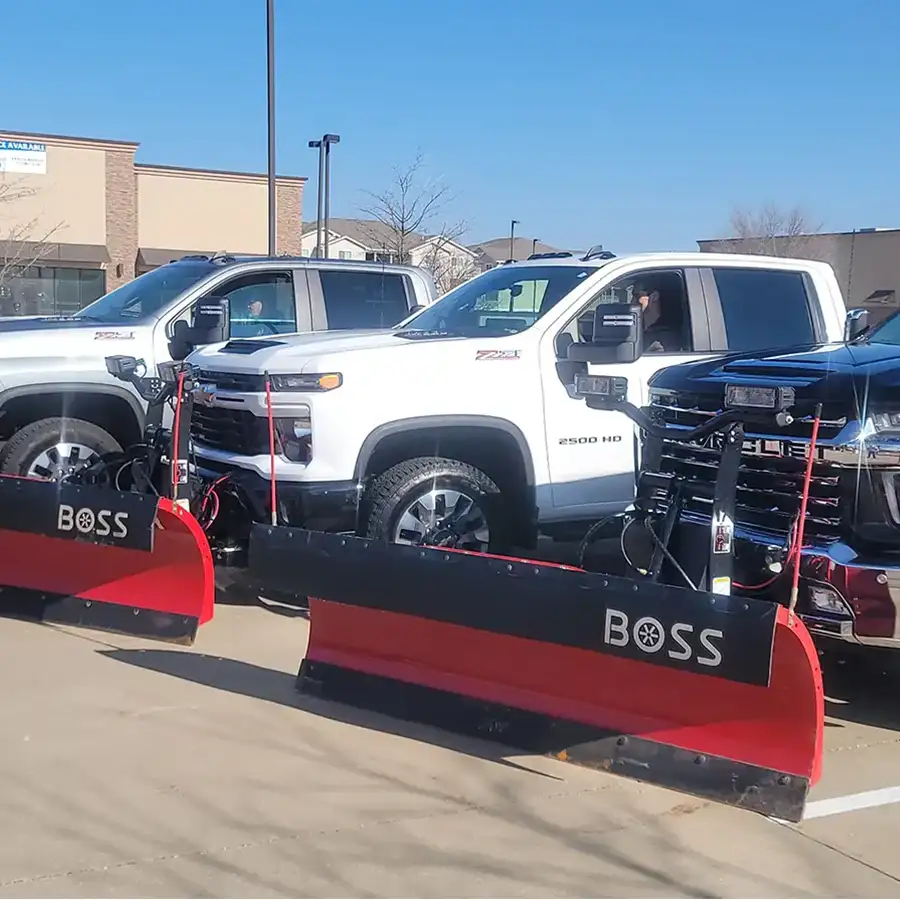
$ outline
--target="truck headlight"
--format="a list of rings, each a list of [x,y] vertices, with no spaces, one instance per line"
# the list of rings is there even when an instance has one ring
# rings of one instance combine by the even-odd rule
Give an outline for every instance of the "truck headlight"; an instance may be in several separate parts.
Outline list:
[[[838,616],[852,617],[852,613],[839,593],[829,585],[812,583],[808,587],[808,591],[810,604],[815,611]]]
[[[900,412],[881,412],[871,414],[865,430],[872,435],[882,435],[886,437],[891,437],[900,438]]]
[[[307,374],[274,374],[270,376],[272,390],[279,391],[316,392],[335,390],[342,385],[342,373],[325,373],[321,374],[309,373]]]

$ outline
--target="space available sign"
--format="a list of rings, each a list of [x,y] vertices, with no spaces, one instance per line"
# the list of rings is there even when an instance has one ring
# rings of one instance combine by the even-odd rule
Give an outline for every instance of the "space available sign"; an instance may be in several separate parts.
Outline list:
[[[47,153],[45,144],[27,141],[0,139],[0,173],[46,174],[47,168]]]

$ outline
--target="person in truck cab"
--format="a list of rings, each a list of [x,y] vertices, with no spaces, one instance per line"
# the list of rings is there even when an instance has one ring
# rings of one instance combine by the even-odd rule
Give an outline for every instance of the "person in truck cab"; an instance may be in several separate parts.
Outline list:
[[[678,352],[683,350],[683,329],[675,319],[680,310],[677,303],[677,298],[672,297],[670,303],[663,303],[658,286],[647,284],[636,284],[632,296],[642,306],[643,337],[644,349],[650,352]]]
[[[246,327],[246,336],[251,337],[256,337],[263,336],[269,332],[267,328],[262,324],[262,319],[264,308],[263,300],[257,298],[249,300],[248,307],[248,319]]]

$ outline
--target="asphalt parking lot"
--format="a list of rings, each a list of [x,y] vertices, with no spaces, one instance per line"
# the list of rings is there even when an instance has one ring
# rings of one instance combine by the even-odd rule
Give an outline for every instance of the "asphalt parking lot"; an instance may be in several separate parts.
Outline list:
[[[0,620],[0,672],[7,690],[0,711],[0,828],[0,895],[5,897],[120,896],[475,896],[896,897],[900,891],[900,861],[895,846],[900,820],[900,717],[892,675],[843,668],[831,678],[825,774],[808,807],[812,817],[799,828],[545,758],[532,757],[296,695],[292,681],[305,646],[307,622],[295,609],[222,605],[193,648],[185,649],[10,620]]]

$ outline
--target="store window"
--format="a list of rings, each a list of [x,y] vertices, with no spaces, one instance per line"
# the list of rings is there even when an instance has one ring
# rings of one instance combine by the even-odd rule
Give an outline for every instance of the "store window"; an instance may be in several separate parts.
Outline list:
[[[0,291],[0,316],[33,315],[72,315],[106,293],[106,274],[104,270],[68,268],[32,265],[27,267],[11,267],[4,271]]]

